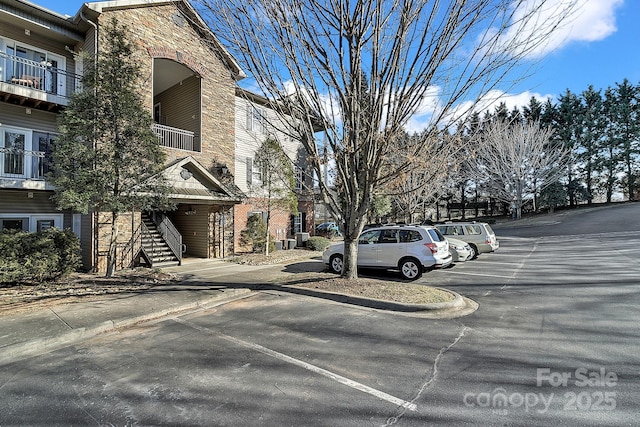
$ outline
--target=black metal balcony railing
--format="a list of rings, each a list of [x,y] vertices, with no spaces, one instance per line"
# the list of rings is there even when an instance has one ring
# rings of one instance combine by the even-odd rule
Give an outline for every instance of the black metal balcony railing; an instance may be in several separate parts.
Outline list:
[[[34,179],[41,180],[45,178],[45,174],[49,171],[49,164],[45,152],[35,151],[30,151],[12,148],[4,148],[0,147],[0,178],[27,179]]]
[[[47,61],[38,62],[1,52],[0,53],[0,81],[14,85],[25,87],[42,92],[67,98],[74,92],[80,88],[81,76],[53,66]]]

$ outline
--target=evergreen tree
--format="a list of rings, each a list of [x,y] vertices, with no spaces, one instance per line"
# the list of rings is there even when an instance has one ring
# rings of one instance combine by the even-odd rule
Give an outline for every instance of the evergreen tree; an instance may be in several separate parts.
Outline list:
[[[581,119],[582,115],[582,108],[580,100],[577,95],[568,90],[560,97],[559,103],[555,109],[553,125],[555,138],[569,154],[569,158],[566,164],[566,179],[567,185],[575,181],[577,159],[576,158],[576,151],[577,141],[582,129]],[[577,197],[573,187],[567,187],[569,200],[569,204],[572,208],[577,202]]]
[[[611,202],[613,194],[617,187],[619,180],[617,175],[621,171],[619,157],[619,150],[617,146],[618,141],[615,135],[617,127],[613,125],[615,118],[616,103],[617,103],[616,95],[613,89],[610,87],[605,90],[603,103],[606,122],[605,136],[600,142],[598,159],[596,167],[601,177],[600,184],[604,189],[607,203]]]
[[[541,121],[542,116],[543,112],[543,104],[538,101],[535,97],[531,97],[529,104],[523,107],[523,116],[526,121],[531,122]]]
[[[623,170],[625,174],[626,192],[629,200],[633,200],[636,184],[636,178],[633,172],[637,169],[640,153],[640,118],[639,107],[640,91],[638,87],[632,85],[626,78],[620,85],[619,82],[613,90],[615,97],[615,102],[610,105],[611,127],[610,137],[612,138],[612,143],[618,148]]]
[[[598,161],[598,153],[606,128],[606,116],[604,113],[604,105],[600,90],[596,91],[593,86],[589,86],[589,88],[581,94],[583,105],[583,112],[581,122],[583,126],[579,141],[579,146],[580,152],[577,157],[578,161],[580,162],[587,193],[588,203],[591,204],[593,199],[596,165]]]
[[[101,51],[97,63],[90,58],[86,59],[87,68],[82,80],[83,90],[73,95],[69,105],[59,118],[60,134],[53,146],[53,168],[52,181],[56,190],[54,197],[59,209],[71,209],[86,214],[90,212],[110,213],[110,232],[106,276],[111,276],[115,269],[119,214],[136,210],[150,210],[170,207],[168,197],[169,187],[160,172],[164,163],[164,154],[152,129],[152,119],[141,98],[140,91],[142,80],[139,62],[132,59],[133,47],[126,37],[130,31],[113,19],[102,28]]]

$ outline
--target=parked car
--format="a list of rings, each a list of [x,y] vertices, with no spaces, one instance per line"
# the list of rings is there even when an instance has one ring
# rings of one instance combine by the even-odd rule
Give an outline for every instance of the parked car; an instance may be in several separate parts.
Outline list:
[[[475,253],[472,258],[476,258],[479,254],[484,253],[493,252],[499,249],[499,243],[492,229],[489,224],[482,222],[473,222],[449,222],[442,224],[436,224],[436,227],[443,235],[467,242]]]
[[[418,279],[425,271],[435,268],[441,268],[451,265],[452,257],[449,251],[449,245],[446,239],[436,228],[427,226],[394,226],[383,226],[369,229],[361,233],[358,240],[358,253],[357,266],[364,268],[397,269],[404,278],[410,280]],[[338,243],[330,246],[323,252],[323,261],[335,273],[341,273],[343,268],[343,257],[344,243]]]
[[[474,251],[469,244],[461,240],[448,237],[446,238],[449,243],[449,249],[451,253],[453,262],[463,262],[472,259],[475,255]]]
[[[321,236],[329,237],[342,236],[338,226],[335,222],[325,222],[327,223],[322,223],[316,226],[316,235]]]

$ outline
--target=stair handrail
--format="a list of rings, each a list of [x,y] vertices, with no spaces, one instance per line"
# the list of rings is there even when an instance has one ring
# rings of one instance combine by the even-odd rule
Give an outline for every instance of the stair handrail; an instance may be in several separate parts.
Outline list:
[[[177,259],[179,264],[181,265],[182,255],[182,236],[178,231],[176,227],[164,213],[156,211],[150,213],[150,217],[156,226],[158,230],[170,249]]]
[[[145,225],[141,223],[136,230],[134,230],[130,239],[122,246],[122,250],[120,252],[120,269],[129,268],[134,264],[136,254],[142,246],[142,232],[141,227]]]

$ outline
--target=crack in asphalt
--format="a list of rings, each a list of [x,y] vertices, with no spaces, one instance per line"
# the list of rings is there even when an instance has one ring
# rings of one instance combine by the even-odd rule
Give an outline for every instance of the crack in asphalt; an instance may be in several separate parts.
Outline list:
[[[420,388],[414,398],[409,402],[417,406],[416,402],[421,396],[426,389],[430,387],[437,378],[438,374],[438,366],[443,356],[450,350],[457,345],[464,336],[467,331],[472,329],[462,323],[462,328],[454,340],[445,347],[441,348],[433,363],[430,375]],[[404,408],[400,408],[400,412],[395,416],[388,418],[386,422],[383,426],[386,427],[397,423],[403,417],[407,410],[405,406]]]

